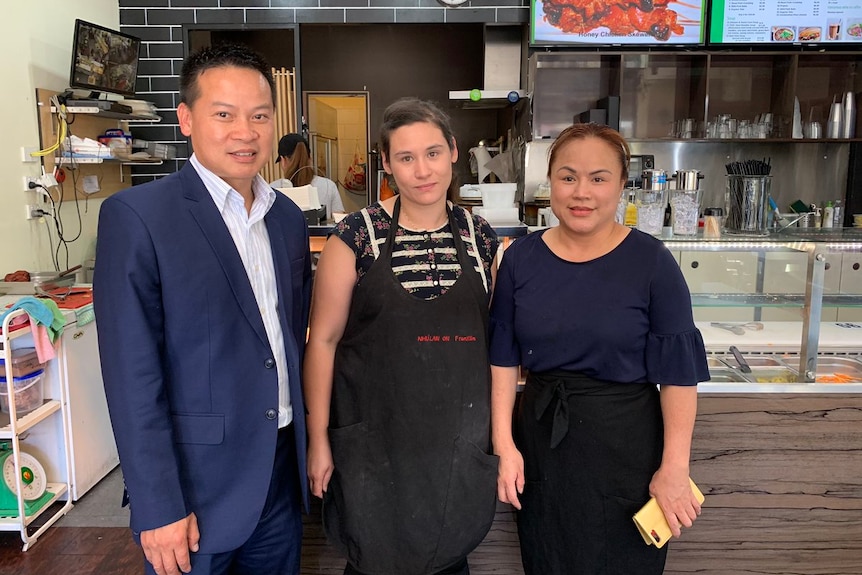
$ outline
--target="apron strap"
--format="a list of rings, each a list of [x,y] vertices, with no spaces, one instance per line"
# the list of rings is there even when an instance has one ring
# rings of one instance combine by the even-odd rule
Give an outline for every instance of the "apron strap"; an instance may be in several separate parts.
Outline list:
[[[473,255],[477,265],[476,270],[480,275],[482,279],[482,284],[485,291],[487,294],[489,284],[486,273],[476,241],[475,227],[471,213],[464,210],[466,218],[470,241],[473,248]],[[453,233],[460,233],[460,230],[453,230]],[[452,205],[450,201],[449,203],[450,207]]]
[[[374,260],[377,260],[380,254],[379,245],[384,240],[377,240],[375,233],[375,229],[369,214],[367,208],[363,208],[360,212],[364,218],[365,224],[369,234],[369,239],[373,254]]]

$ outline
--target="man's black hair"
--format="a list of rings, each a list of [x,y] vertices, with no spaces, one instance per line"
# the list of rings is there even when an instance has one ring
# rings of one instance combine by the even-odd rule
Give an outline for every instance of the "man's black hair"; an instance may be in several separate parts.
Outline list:
[[[206,47],[194,53],[184,62],[180,76],[180,102],[192,107],[195,100],[199,97],[198,80],[201,74],[210,69],[229,66],[254,70],[259,72],[263,75],[270,87],[274,106],[276,102],[276,89],[270,66],[260,54],[241,44],[220,44],[213,47]]]

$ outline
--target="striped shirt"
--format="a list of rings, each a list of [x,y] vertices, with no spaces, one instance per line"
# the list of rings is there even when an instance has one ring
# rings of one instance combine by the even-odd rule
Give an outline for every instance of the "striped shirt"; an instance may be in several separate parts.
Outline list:
[[[246,209],[243,197],[223,180],[203,166],[193,153],[190,160],[213,200],[221,215],[238,251],[256,299],[277,368],[279,407],[278,423],[280,428],[289,424],[293,418],[288,385],[287,362],[283,335],[278,312],[278,293],[271,244],[264,218],[275,202],[276,192],[258,175],[252,183],[254,198],[250,213]]]
[[[413,231],[399,225],[396,234],[391,264],[394,274],[404,288],[413,295],[422,299],[433,299],[445,293],[460,278],[461,270],[451,230],[448,221],[440,229],[428,232]],[[360,211],[350,214],[337,225],[334,233],[352,249],[356,256],[356,267],[359,283],[379,255],[379,251],[385,244],[391,223],[391,218],[378,202]],[[490,291],[491,283],[490,269],[499,244],[496,234],[487,222],[479,216],[473,216],[458,206],[453,206],[452,210],[469,258],[475,264],[474,268],[483,278],[486,291]]]

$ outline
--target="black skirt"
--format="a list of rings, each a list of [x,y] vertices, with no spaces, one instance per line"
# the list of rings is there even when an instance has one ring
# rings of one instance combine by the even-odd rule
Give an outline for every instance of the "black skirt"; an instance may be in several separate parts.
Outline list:
[[[662,461],[663,428],[658,388],[650,384],[624,384],[600,381],[573,372],[548,372],[528,376],[516,417],[515,440],[525,459],[526,484],[521,499],[522,509],[518,514],[518,527],[525,575],[657,575],[663,573],[667,547],[660,549],[645,544],[631,518],[649,499],[649,482]]]

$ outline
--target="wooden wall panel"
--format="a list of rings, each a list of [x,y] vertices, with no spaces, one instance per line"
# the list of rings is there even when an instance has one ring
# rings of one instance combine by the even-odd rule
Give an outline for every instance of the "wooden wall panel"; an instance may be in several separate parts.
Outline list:
[[[750,395],[700,394],[692,455],[692,475],[707,497],[702,514],[692,529],[683,530],[683,537],[670,543],[666,575],[862,575],[862,396],[833,394]],[[490,533],[469,558],[472,575],[523,575],[514,512],[510,506],[500,504]],[[307,518],[303,555],[303,575],[341,575],[344,562],[326,542],[319,525],[319,506]]]
[[[693,444],[692,475],[707,497],[703,513],[691,530],[685,530],[682,538],[671,543],[666,574],[707,573],[711,575],[754,574],[859,575],[862,571],[862,396],[833,394],[743,395],[701,394]]]

